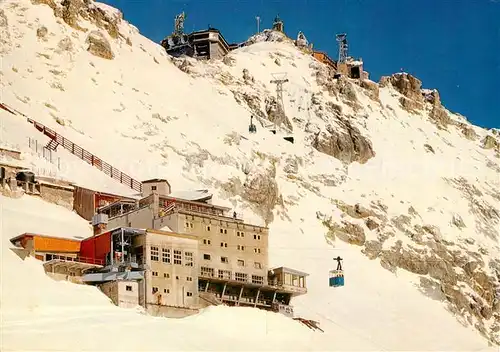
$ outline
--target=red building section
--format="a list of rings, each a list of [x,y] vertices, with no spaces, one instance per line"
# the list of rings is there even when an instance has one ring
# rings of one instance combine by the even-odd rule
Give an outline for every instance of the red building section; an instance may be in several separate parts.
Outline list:
[[[106,263],[106,259],[111,250],[111,232],[107,232],[96,236],[90,237],[81,241],[80,250],[80,256],[82,257],[89,258],[95,262],[99,262]]]

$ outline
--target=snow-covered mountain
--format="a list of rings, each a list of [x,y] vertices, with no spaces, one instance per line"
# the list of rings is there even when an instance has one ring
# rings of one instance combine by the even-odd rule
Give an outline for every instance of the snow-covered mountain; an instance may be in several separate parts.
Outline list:
[[[252,44],[233,51],[221,61],[200,62],[189,58],[175,59],[166,54],[163,48],[142,36],[135,27],[123,20],[120,12],[105,5],[85,0],[13,0],[0,3],[1,101],[58,132],[137,179],[168,178],[174,190],[209,188],[215,195],[214,202],[233,207],[249,221],[270,226],[270,264],[286,265],[310,273],[308,294],[293,301],[297,313],[320,321],[325,333],[319,336],[278,315],[241,308],[214,307],[197,316],[180,321],[149,317],[114,307],[95,288],[50,281],[37,261],[21,260],[9,250],[8,239],[22,232],[90,231],[85,221],[63,209],[25,196],[20,199],[0,198],[2,224],[1,335],[5,349],[52,349],[62,328],[66,334],[59,346],[66,351],[84,347],[78,343],[86,338],[85,349],[150,350],[226,349],[227,338],[245,350],[476,350],[500,343],[500,144],[498,130],[483,130],[443,107],[436,90],[422,89],[420,80],[403,73],[381,78],[380,82],[334,79],[331,69],[295,47],[292,41],[272,31],[249,38]],[[27,138],[48,141],[21,117],[0,110],[1,144],[19,146],[27,167],[54,174],[85,186],[125,194],[133,192],[61,149],[55,155],[61,161],[57,166],[31,152]],[[275,73],[286,73],[284,92],[286,123],[294,132],[294,145],[264,128],[276,117],[275,86],[270,83]],[[328,288],[328,270],[334,266],[333,257],[339,255],[345,259],[346,287],[336,289]],[[102,346],[87,338],[120,331],[121,341]],[[184,330],[206,336],[197,342],[179,339]],[[248,134],[250,115],[256,116],[257,134]],[[134,330],[141,327],[149,332],[138,344]],[[65,328],[68,320],[81,315],[74,328]],[[169,347],[161,343],[172,337]],[[220,326],[232,326],[223,332]]]

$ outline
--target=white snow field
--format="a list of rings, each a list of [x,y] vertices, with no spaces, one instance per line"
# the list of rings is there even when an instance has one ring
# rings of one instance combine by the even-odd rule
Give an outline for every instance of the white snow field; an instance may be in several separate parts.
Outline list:
[[[411,114],[399,107],[399,94],[392,87],[380,88],[380,103],[372,101],[361,87],[354,87],[361,109],[357,110],[320,88],[314,75],[315,60],[288,43],[261,42],[231,52],[232,66],[217,61],[205,63],[188,60],[188,74],[180,70],[160,46],[141,36],[136,28],[122,20],[117,27],[124,38],[114,39],[89,20],[78,19],[85,32],[70,27],[45,4],[34,5],[30,0],[7,0],[0,3],[0,101],[42,123],[138,180],[160,177],[168,179],[175,193],[208,188],[214,195],[214,203],[235,208],[250,223],[263,224],[262,216],[240,196],[221,191],[221,186],[233,178],[245,182],[245,169],[251,176],[274,168],[276,181],[284,204],[273,209],[274,219],[270,224],[270,266],[288,266],[308,273],[308,294],[292,301],[297,316],[318,320],[324,333],[312,331],[300,323],[274,313],[247,308],[212,307],[186,319],[170,319],[147,316],[136,310],[117,309],[97,288],[54,281],[44,274],[42,263],[31,258],[23,261],[11,251],[9,239],[27,231],[63,237],[69,233],[90,237],[89,223],[65,209],[29,196],[13,199],[0,196],[1,263],[0,342],[1,351],[230,351],[498,351],[473,326],[476,318],[464,319],[449,312],[445,303],[422,294],[418,275],[399,269],[395,275],[382,267],[379,259],[369,260],[357,247],[338,240],[332,245],[325,240],[327,230],[318,217],[319,212],[339,221],[346,217],[334,204],[335,200],[369,207],[371,201],[385,204],[389,218],[406,213],[411,205],[420,215],[414,222],[439,227],[443,240],[460,244],[482,259],[485,272],[495,272],[487,265],[500,256],[498,227],[483,233],[478,226],[488,227],[470,209],[464,194],[442,179],[462,177],[482,192],[482,199],[498,209],[499,205],[491,190],[500,189],[499,162],[492,150],[481,149],[481,140],[492,132],[470,125],[479,138],[474,141],[464,138],[454,126],[442,131],[429,121],[427,111],[420,115]],[[308,141],[309,134],[298,122],[294,128],[295,144],[291,144],[257,126],[259,133],[248,135],[249,110],[235,100],[235,93],[260,96],[261,106],[276,87],[268,83],[276,72],[287,72],[284,98],[287,115],[323,128],[332,121],[311,111],[312,92],[320,95],[323,102],[337,103],[371,142],[376,155],[364,164],[353,163],[346,167],[339,160],[314,150]],[[53,164],[43,159],[27,144],[30,137],[42,146],[49,141],[22,117],[0,109],[0,146],[15,147],[23,152],[22,162],[1,158],[1,162],[20,163],[42,174],[55,175],[89,188],[130,196],[136,193],[106,176],[60,147],[53,155]],[[110,61],[89,54],[85,40],[91,30],[100,30],[109,41],[115,57]],[[333,257],[344,257],[346,287],[328,288],[328,271],[335,266]],[[405,246],[413,242],[402,231],[394,230],[395,234],[383,244],[387,249],[399,240]],[[285,171],[289,158],[300,160],[295,175]],[[461,230],[449,223],[458,214],[467,226]],[[241,72],[246,68],[255,80],[250,84],[244,83]],[[358,221],[365,230],[367,240],[376,240],[377,234]],[[486,327],[495,325],[495,316],[483,320]],[[36,30],[46,26],[47,36],[39,38]],[[423,144],[432,145],[435,153],[426,153]],[[334,186],[321,181],[325,176],[335,181]],[[113,14],[113,9],[92,3]],[[451,119],[468,122],[450,113]]]

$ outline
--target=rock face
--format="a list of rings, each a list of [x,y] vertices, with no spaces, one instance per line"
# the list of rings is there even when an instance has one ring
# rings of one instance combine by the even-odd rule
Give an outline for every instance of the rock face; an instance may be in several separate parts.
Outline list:
[[[328,229],[327,237],[333,240],[337,238],[341,240],[350,244],[361,246],[365,244],[366,238],[364,230],[360,225],[351,223],[346,221],[342,221],[342,226],[336,223],[330,219],[323,222]]]
[[[380,86],[384,87],[390,84],[400,93],[404,96],[400,98],[400,103],[403,108],[408,111],[412,112],[416,112],[423,109],[424,100],[422,96],[421,89],[422,82],[413,76],[409,74],[405,73],[399,73],[393,75],[389,77],[385,76],[380,78]]]
[[[11,44],[10,43],[10,34],[8,26],[8,20],[5,14],[3,9],[0,9],[0,53],[6,53],[9,49]]]
[[[375,155],[371,142],[363,136],[361,135],[360,131],[347,120],[341,120],[340,123],[342,127],[340,128],[335,128],[331,125],[326,125],[326,131],[321,131],[315,134],[311,144],[317,150],[321,152],[334,157],[348,164],[356,161],[363,164]]]
[[[37,30],[36,36],[41,39],[47,38],[46,37],[48,33],[48,29],[44,26],[40,26]]]
[[[361,87],[367,90],[368,92],[368,96],[373,100],[379,102],[379,89],[378,85],[374,82],[369,80],[361,80],[360,83]]]
[[[62,0],[59,5],[53,0],[31,0],[33,4],[42,4],[47,5],[52,8],[55,16],[61,18],[70,26],[75,29],[82,31],[86,31],[89,30],[80,25],[79,20],[81,18],[89,21],[94,24],[99,28],[107,31],[111,38],[116,39],[120,36],[118,26],[123,18],[122,12],[116,10],[112,13],[105,11],[95,4],[90,0]]]
[[[487,135],[482,141],[482,147],[485,149],[499,149],[500,144],[499,143],[496,138],[490,135]]]
[[[98,31],[91,31],[86,39],[86,43],[90,45],[87,50],[92,54],[99,57],[110,60],[114,58],[114,55],[111,49],[110,43],[108,41],[102,33]]]

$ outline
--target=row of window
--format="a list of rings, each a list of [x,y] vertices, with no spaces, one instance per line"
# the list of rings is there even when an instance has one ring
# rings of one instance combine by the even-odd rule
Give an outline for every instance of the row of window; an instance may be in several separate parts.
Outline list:
[[[152,287],[152,293],[155,294],[159,292],[159,288],[157,287]],[[188,297],[192,297],[193,295],[193,293],[191,292],[186,292],[186,296]],[[163,291],[164,293],[168,294],[170,293],[170,289],[164,289]]]
[[[159,275],[160,274],[156,271],[152,271],[152,276],[154,277],[158,277]],[[164,272],[163,277],[168,279],[169,277],[170,279],[170,275],[169,273],[165,273]],[[188,276],[187,278],[186,276],[186,281],[193,281],[193,278]],[[179,276],[176,276],[176,280],[178,280],[180,279]]]
[[[185,228],[188,229],[192,229],[194,228],[194,224],[191,222],[185,222]],[[241,231],[237,231],[237,237],[245,237],[245,233]],[[227,229],[221,228],[219,230],[220,234],[227,234]],[[253,236],[255,240],[259,240],[261,239],[261,235],[254,234]],[[211,231],[211,226],[206,226],[206,230],[209,231]]]
[[[161,258],[162,262],[167,264],[171,264],[171,248],[161,248]],[[173,249],[173,264],[178,265],[183,265],[182,256],[182,250]],[[151,261],[159,261],[160,255],[160,248],[155,246],[151,246],[150,257]],[[184,252],[184,262],[185,266],[193,266],[194,260],[193,252]]]
[[[247,282],[249,281],[255,284],[264,284],[264,277],[257,275],[251,275],[251,281],[249,275],[245,273],[235,272],[234,275],[234,281]],[[229,280],[233,279],[231,271],[227,270],[218,270],[217,275],[219,279]],[[215,269],[208,267],[201,267],[201,275],[207,277],[215,277]]]
[[[223,248],[228,248],[228,243],[226,242],[220,242],[220,247]],[[203,244],[207,245],[211,245],[211,240],[209,239],[203,239]],[[237,245],[237,249],[243,251],[245,251],[245,246],[241,245]],[[254,248],[254,253],[261,253],[261,249],[259,248]]]
[[[229,261],[228,257],[222,256],[220,257],[221,263],[228,264],[229,262]],[[237,262],[238,266],[244,267],[245,265],[245,261],[240,259],[237,259]],[[254,262],[254,267],[257,269],[262,269],[262,264],[259,262]],[[203,257],[203,259],[209,261],[212,259],[210,254],[204,254]]]

